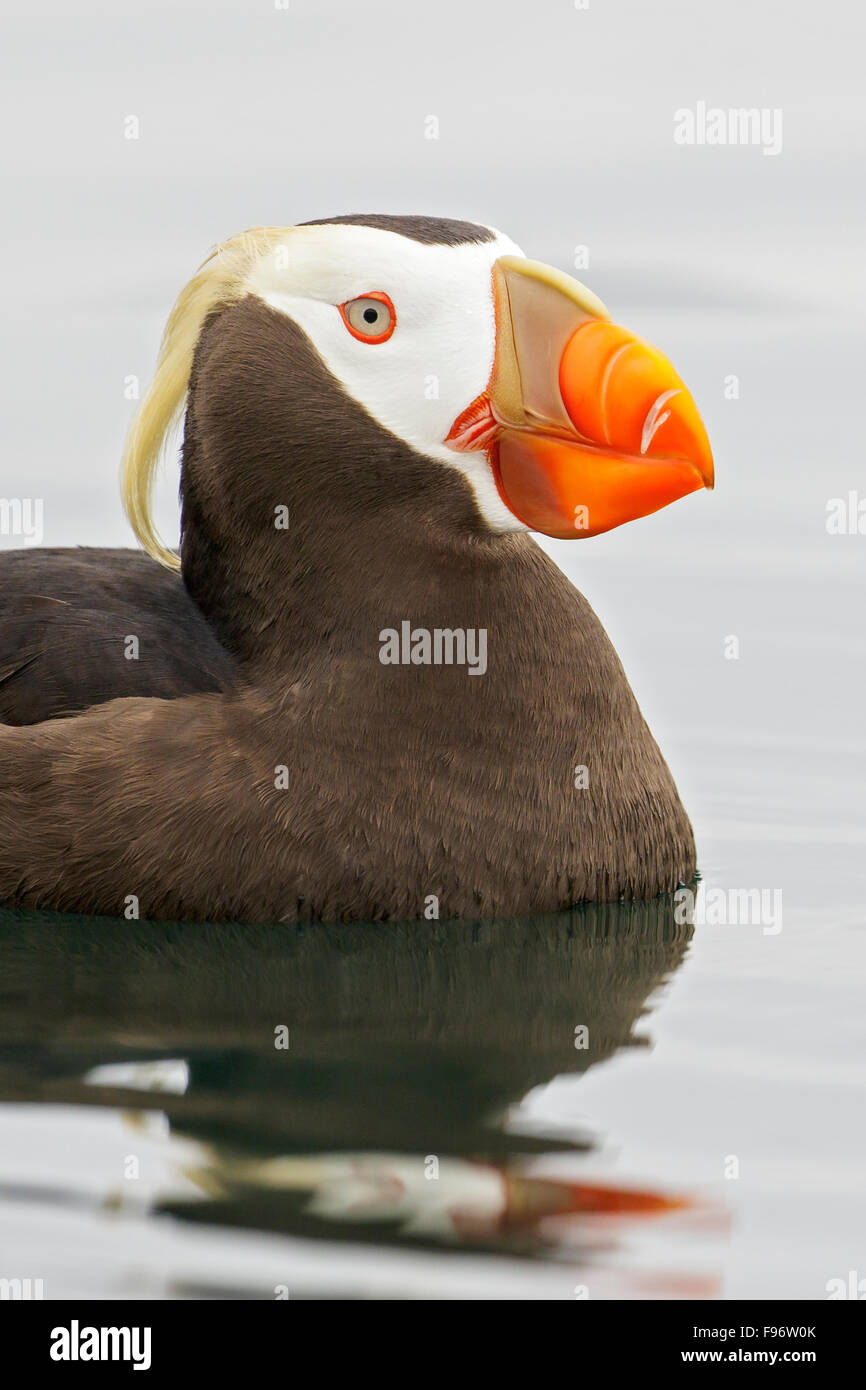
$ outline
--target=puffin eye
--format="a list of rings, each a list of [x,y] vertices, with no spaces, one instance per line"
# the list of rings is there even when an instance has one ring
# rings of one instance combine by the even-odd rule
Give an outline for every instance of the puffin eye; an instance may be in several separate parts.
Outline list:
[[[396,325],[396,315],[393,304],[388,295],[382,292],[374,291],[341,304],[339,308],[345,324],[351,334],[356,338],[367,343],[376,344],[386,341],[392,334]]]

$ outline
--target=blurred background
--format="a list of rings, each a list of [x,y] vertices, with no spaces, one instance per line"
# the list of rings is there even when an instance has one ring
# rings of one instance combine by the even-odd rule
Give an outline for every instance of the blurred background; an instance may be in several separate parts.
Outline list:
[[[2,497],[44,499],[44,545],[133,543],[118,500],[118,461],[136,382],[145,390],[171,301],[215,241],[250,224],[287,224],[350,211],[424,212],[498,225],[531,255],[574,273],[603,298],[615,318],[660,346],[680,370],[702,410],[716,455],[717,488],[587,544],[543,542],[601,615],[694,819],[706,886],[783,890],[784,928],[775,936],[756,925],[701,926],[643,1029],[654,1046],[613,1052],[587,1075],[545,1076],[521,1108],[537,1129],[576,1134],[588,1116],[601,1133],[593,1173],[698,1192],[730,1213],[731,1230],[709,1257],[711,1291],[724,1296],[824,1298],[828,1279],[866,1270],[863,1153],[864,794],[864,535],[827,532],[828,503],[866,494],[863,436],[865,107],[862,84],[866,13],[855,2],[616,0],[402,4],[387,0],[152,0],[4,2],[1,94],[4,282]],[[699,106],[779,111],[781,147],[676,143],[676,113]],[[3,1158],[9,1183],[49,1149],[19,1086],[10,1090]],[[165,468],[158,513],[165,536],[177,537],[177,470]],[[527,1267],[502,1293],[572,1297],[569,1282],[535,1285]],[[420,1268],[416,1292],[450,1288],[454,1275]],[[60,1179],[70,1119],[58,1117],[52,1132]],[[367,1252],[357,1286],[377,1291]],[[485,1288],[467,1274],[461,1293]]]

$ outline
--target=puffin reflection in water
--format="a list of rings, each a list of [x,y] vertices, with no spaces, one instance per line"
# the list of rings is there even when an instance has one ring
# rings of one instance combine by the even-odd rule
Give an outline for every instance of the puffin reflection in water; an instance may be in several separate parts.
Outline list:
[[[587,602],[530,536],[593,537],[713,483],[712,453],[692,398],[663,354],[611,322],[603,305],[575,279],[527,258],[509,238],[485,226],[432,218],[355,215],[288,228],[257,228],[223,242],[182,292],[168,321],[155,377],[131,427],[123,464],[126,510],[147,554],[114,550],[48,550],[5,554],[0,619],[0,901],[122,916],[132,900],[143,918],[271,921],[422,918],[499,916],[557,910],[578,902],[655,897],[694,877],[694,835],[665,762],[643,719],[615,651]],[[180,556],[166,548],[154,529],[150,496],[165,439],[183,415]],[[484,669],[467,658],[484,633]],[[586,767],[586,788],[575,791],[574,767]],[[398,655],[387,639],[408,629]]]

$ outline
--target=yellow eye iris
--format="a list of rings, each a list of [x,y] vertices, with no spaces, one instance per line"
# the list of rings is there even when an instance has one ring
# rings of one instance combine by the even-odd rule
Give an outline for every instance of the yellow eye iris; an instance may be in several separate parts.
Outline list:
[[[389,339],[396,326],[396,315],[393,304],[389,297],[382,292],[371,292],[366,295],[360,296],[339,306],[342,317],[350,333],[356,338],[367,343],[380,343]]]

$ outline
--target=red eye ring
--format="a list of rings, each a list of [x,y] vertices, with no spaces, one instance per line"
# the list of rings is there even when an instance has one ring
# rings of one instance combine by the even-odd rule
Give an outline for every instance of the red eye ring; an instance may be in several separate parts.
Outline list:
[[[369,344],[377,344],[387,341],[392,335],[396,327],[396,314],[392,300],[385,292],[371,291],[353,298],[338,306],[345,325],[352,336],[359,341]],[[383,305],[388,311],[387,323],[384,330],[368,332],[353,322],[350,316],[352,310],[369,301],[374,301]]]

